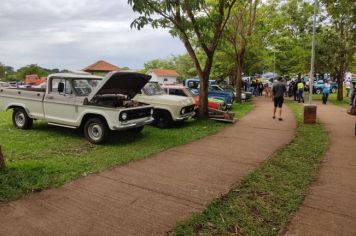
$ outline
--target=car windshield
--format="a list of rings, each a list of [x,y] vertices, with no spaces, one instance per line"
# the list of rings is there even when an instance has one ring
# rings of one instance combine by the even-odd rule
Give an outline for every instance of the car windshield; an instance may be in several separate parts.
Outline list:
[[[78,96],[88,96],[98,85],[101,81],[100,79],[77,79],[73,80],[73,86]]]
[[[154,82],[150,82],[152,83],[147,83],[143,89],[143,92],[147,95],[151,96],[156,95],[161,95],[165,94],[165,92],[158,83]]]
[[[194,96],[199,95],[199,90],[197,89],[192,88],[188,88],[188,91]]]

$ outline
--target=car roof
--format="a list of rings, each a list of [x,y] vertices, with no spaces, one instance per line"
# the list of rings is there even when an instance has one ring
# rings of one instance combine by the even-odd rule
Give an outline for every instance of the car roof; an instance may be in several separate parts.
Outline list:
[[[185,86],[181,85],[164,85],[164,84],[160,87],[165,88],[173,88],[180,89],[187,88]]]
[[[98,76],[83,72],[84,73],[57,73],[49,75],[49,77],[53,77],[68,78],[74,78],[97,79],[103,79],[103,77]]]

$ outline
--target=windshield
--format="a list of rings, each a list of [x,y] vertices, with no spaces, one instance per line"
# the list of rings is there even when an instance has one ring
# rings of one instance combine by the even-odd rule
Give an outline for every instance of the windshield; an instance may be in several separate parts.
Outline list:
[[[194,96],[199,95],[199,90],[197,89],[192,88],[188,88],[189,92]]]
[[[147,95],[151,96],[156,95],[161,95],[165,94],[165,91],[161,88],[159,84],[155,82],[150,82],[152,83],[147,83],[143,89],[143,92]]]
[[[88,96],[98,85],[101,81],[100,79],[77,79],[73,80],[73,85],[74,89],[78,95],[79,96]]]

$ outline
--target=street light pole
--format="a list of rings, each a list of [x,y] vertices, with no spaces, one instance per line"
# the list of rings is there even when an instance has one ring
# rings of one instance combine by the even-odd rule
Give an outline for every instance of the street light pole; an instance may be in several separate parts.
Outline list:
[[[275,80],[275,76],[276,70],[275,66],[276,58],[275,53],[276,55],[275,48],[274,50],[274,67],[273,76],[273,80]]]
[[[311,66],[309,82],[309,105],[311,105],[312,101],[313,88],[314,82],[314,74],[315,56],[315,43],[316,25],[316,18],[318,1],[316,0],[314,2],[314,7],[313,24],[313,28],[312,43],[311,62]]]

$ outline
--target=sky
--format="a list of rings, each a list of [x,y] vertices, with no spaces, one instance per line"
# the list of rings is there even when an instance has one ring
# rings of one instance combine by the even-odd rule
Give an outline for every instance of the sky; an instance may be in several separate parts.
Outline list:
[[[130,24],[138,15],[132,11],[126,0],[0,0],[0,63],[17,68],[30,64],[37,64],[42,67],[48,68],[71,69],[75,70],[83,68],[101,59],[105,60],[120,67],[128,66],[133,69],[143,68],[144,63],[150,60],[158,58],[166,58],[170,56],[185,53],[184,45],[177,38],[173,38],[166,29],[153,29],[148,26],[141,30],[131,29]]]

